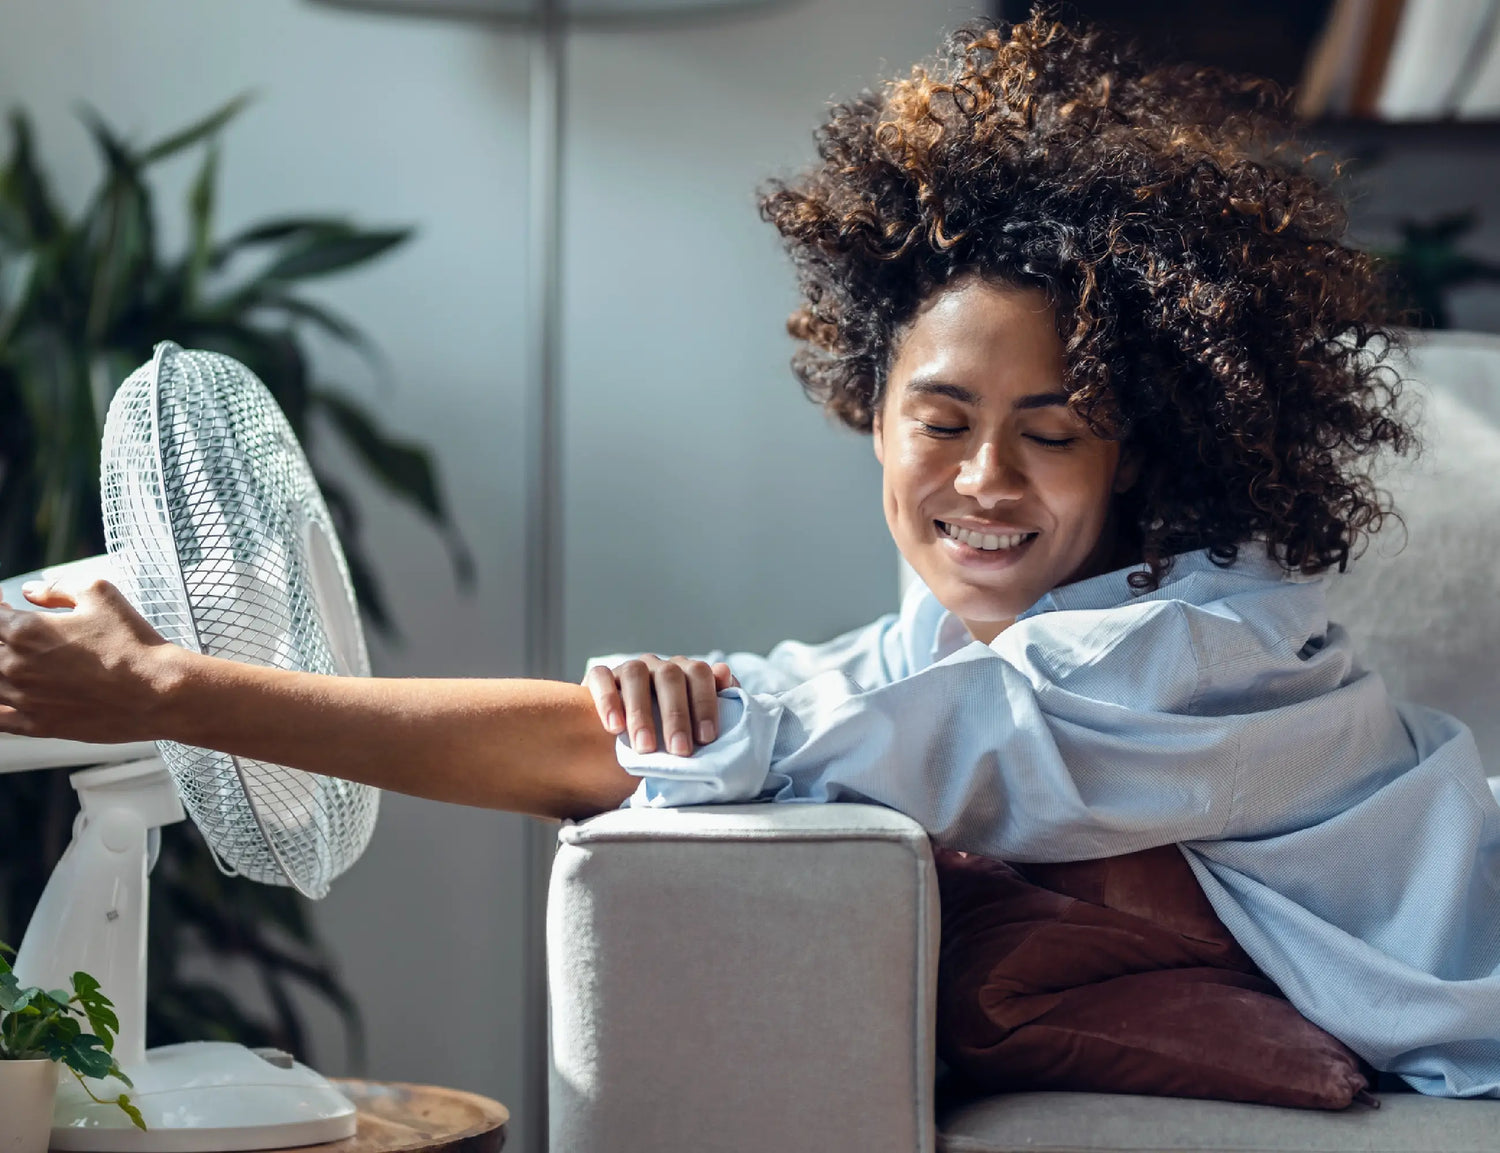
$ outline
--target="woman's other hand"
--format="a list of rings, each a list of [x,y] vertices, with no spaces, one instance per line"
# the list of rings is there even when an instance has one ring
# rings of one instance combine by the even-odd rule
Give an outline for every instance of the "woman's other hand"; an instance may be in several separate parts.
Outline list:
[[[683,757],[691,754],[696,733],[697,744],[707,744],[718,736],[718,691],[740,684],[725,663],[710,663],[680,656],[668,659],[647,655],[620,663],[612,669],[599,664],[588,671],[582,682],[590,691],[604,729],[615,735],[628,731],[632,748],[641,753],[656,751],[653,694],[661,716],[662,733],[669,752]]]
[[[28,584],[22,591],[27,600],[41,608],[72,610],[61,614],[25,611],[0,602],[0,732],[104,743],[118,743],[158,739],[156,719],[173,678],[173,658],[184,651],[164,640],[111,583],[99,580],[78,585]]]

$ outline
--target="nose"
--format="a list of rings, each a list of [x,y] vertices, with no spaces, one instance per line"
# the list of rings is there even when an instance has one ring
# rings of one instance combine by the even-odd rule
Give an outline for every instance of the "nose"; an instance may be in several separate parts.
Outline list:
[[[976,450],[962,461],[954,485],[956,492],[971,499],[985,508],[992,508],[1003,502],[1018,500],[1024,493],[1025,475],[994,441],[984,441],[979,444]]]

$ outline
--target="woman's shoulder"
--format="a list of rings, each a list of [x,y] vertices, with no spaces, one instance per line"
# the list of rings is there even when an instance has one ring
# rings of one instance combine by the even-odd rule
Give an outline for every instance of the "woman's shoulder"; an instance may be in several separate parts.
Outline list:
[[[1207,687],[1229,682],[1249,684],[1273,670],[1295,664],[1327,634],[1328,624],[1321,580],[1290,578],[1265,556],[1245,555],[1225,567],[1201,552],[1178,557],[1159,588],[1140,594],[1129,586],[1129,568],[1054,590],[994,641],[996,653],[1020,667],[1034,683],[1145,706],[1191,712]]]

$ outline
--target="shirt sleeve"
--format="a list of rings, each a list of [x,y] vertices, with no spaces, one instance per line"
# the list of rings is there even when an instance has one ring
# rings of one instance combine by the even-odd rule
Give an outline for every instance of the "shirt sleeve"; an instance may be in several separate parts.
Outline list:
[[[1105,613],[1050,613],[1015,625],[989,646],[976,642],[904,678],[868,687],[836,668],[780,693],[729,690],[721,694],[722,736],[688,757],[635,753],[624,740],[616,747],[621,766],[643,779],[630,804],[661,806],[738,801],[867,801],[898,809],[916,819],[942,844],[1016,861],[1082,860],[1221,835],[1233,812],[1239,752],[1234,726],[1191,711],[1199,681],[1189,626],[1176,602],[1154,602]]]
[[[898,638],[899,619],[896,613],[889,613],[868,625],[857,628],[819,645],[792,640],[782,641],[764,656],[748,652],[714,652],[704,659],[726,662],[747,692],[762,694],[786,692],[820,675],[836,672],[865,689],[886,685],[905,675],[905,663]]]

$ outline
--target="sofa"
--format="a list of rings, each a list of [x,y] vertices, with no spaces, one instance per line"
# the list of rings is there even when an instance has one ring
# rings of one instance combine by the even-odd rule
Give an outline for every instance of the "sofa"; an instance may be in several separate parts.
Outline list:
[[[1382,1083],[1378,1105],[1325,1113],[1221,1102],[1079,1093],[1013,1093],[965,1103],[945,1103],[937,1089],[933,1018],[938,932],[937,887],[930,845],[921,827],[899,813],[864,805],[743,805],[618,810],[561,829],[551,880],[547,924],[551,1051],[549,1110],[552,1149],[561,1153],[751,1152],[1018,1153],[1022,1150],[1500,1151],[1500,1100],[1455,1101],[1425,1097]],[[1487,764],[1500,771],[1500,575],[1500,338],[1467,333],[1417,338],[1397,364],[1421,420],[1424,453],[1414,462],[1392,463],[1381,476],[1404,514],[1329,588],[1333,611],[1397,694],[1449,710],[1471,724]]]

